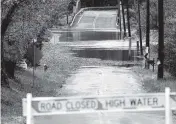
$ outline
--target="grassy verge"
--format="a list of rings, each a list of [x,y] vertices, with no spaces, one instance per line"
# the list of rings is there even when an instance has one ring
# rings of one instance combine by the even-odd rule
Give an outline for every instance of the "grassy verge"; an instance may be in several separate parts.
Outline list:
[[[141,78],[141,82],[146,91],[151,92],[164,92],[165,88],[166,87],[170,87],[172,92],[176,92],[176,78],[171,76],[167,73],[165,73],[165,76],[163,80],[157,80],[157,71],[156,69],[154,73],[151,69],[149,70],[147,70],[143,68],[139,67],[133,67],[132,69],[135,74],[136,72],[136,76],[137,74],[140,80]]]

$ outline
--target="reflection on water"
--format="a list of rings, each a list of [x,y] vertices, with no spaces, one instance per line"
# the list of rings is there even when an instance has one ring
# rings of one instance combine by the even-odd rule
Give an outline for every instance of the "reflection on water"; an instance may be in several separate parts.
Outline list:
[[[76,41],[86,41],[97,40],[101,41],[99,40],[119,40],[120,38],[120,32],[111,32],[95,31],[77,31],[73,32],[67,31],[69,32],[62,32],[60,37],[59,40],[59,41],[63,42],[61,41],[69,41],[67,42]]]
[[[139,93],[145,92],[145,89],[143,89],[143,85],[140,81],[139,77],[135,76],[134,75],[130,68],[121,67],[107,66],[101,66],[96,67],[94,65],[86,67],[85,66],[78,69],[67,79],[61,90],[58,91],[58,94],[62,93],[62,96],[71,96],[78,95],[76,96],[99,95],[113,95]],[[150,113],[152,112],[144,113],[122,113],[124,112],[118,113],[119,112],[113,113],[107,113],[103,112],[105,113],[91,114],[67,115],[57,115],[48,117],[48,116],[37,117],[36,120],[41,120],[36,123],[41,124],[46,124],[50,123],[54,124],[58,124],[59,122],[63,124],[164,124],[164,113]],[[128,60],[128,50],[120,50],[89,48],[79,49],[78,50],[78,46],[73,46],[77,48],[71,51],[75,53],[75,56],[89,58],[99,58],[103,60],[119,60],[123,61]],[[87,40],[92,39],[105,40],[100,36],[94,37],[90,37],[95,35],[91,31],[91,35],[82,33],[86,36],[77,37],[79,36],[74,37],[73,33],[63,33],[59,39],[63,41],[71,41],[83,39]],[[133,57],[132,58],[133,60],[136,53],[134,49],[131,53]],[[111,38],[110,34],[114,34],[109,32],[109,39]],[[89,45],[93,42],[88,42]],[[64,37],[63,34],[67,34]],[[68,34],[68,39],[67,37]]]
[[[91,95],[112,95],[120,93],[125,94],[123,93],[128,93],[145,92],[141,84],[138,79],[134,77],[129,68],[121,67],[100,66],[99,66],[94,66],[96,67],[84,67],[77,70],[76,73],[72,74],[70,78],[68,78],[66,82],[68,82],[63,86],[63,90],[64,89],[62,93],[65,93],[71,95],[86,95],[84,94]]]
[[[135,58],[136,51],[134,50],[131,51],[131,58],[129,58],[129,51],[127,50],[112,50],[100,49],[89,48],[85,49],[71,50],[76,54],[74,55],[78,57],[91,58],[98,58],[104,60],[112,60],[123,61],[134,60]]]

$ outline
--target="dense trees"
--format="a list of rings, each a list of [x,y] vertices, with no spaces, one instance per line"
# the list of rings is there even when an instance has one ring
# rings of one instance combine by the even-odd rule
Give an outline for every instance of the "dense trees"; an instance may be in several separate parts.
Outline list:
[[[164,0],[164,23],[165,21],[164,28],[164,35],[165,47],[164,51],[165,53],[164,58],[165,60],[164,65],[165,70],[169,71],[172,75],[176,76],[176,55],[176,32],[176,10],[175,5],[176,7],[176,1],[174,0]],[[158,0],[150,0],[150,29],[152,29],[158,31]],[[145,1],[141,1],[140,5],[141,13],[141,20],[143,35],[147,31],[145,31],[146,29],[145,25],[146,21],[146,3]],[[135,16],[137,23],[137,13],[138,13],[137,9],[135,9],[137,5],[134,5],[133,8],[136,12]],[[144,35],[142,36],[144,37],[146,35]],[[151,35],[153,35],[152,33]]]
[[[176,76],[176,1],[174,0],[165,0],[165,29],[165,63],[166,69],[170,72],[171,72],[172,75]]]
[[[67,9],[68,1],[70,0],[2,0],[1,3],[2,14],[1,19],[2,20],[1,27],[1,71],[2,75],[0,76],[5,80],[1,83],[6,85],[7,83],[5,79],[8,77],[14,78],[14,70],[17,62],[19,61],[23,58],[26,53],[28,48],[31,44],[31,41],[33,41],[33,39],[37,39],[37,46],[41,49],[42,40],[43,41],[48,39],[44,39],[44,35],[45,35],[48,28],[50,28],[54,25],[58,25],[59,20],[60,16],[67,13]]]

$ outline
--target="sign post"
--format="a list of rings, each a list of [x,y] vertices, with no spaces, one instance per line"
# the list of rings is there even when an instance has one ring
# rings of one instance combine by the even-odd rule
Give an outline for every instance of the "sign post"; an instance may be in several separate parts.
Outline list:
[[[165,124],[170,124],[170,97],[169,99],[170,95],[170,90],[171,89],[167,88],[165,90]]]
[[[32,106],[32,95],[33,94],[29,93],[27,95],[27,120],[26,118],[27,122],[26,124],[32,124],[32,119],[33,121],[32,116],[32,110],[31,112],[32,108],[31,110]]]
[[[172,110],[176,110],[176,93],[172,93],[170,92],[170,88],[166,88],[164,93],[151,93],[135,94],[131,94],[129,95],[125,94],[117,96],[98,96],[76,97],[32,97],[31,93],[27,94],[27,98],[26,98],[22,100],[23,106],[23,116],[27,117],[26,122],[27,120],[27,124],[32,124],[33,122],[33,116],[55,115],[60,114],[77,114],[90,113],[111,112],[135,112],[156,111],[165,111],[165,124],[172,124]]]
[[[165,124],[172,124],[172,113],[170,99],[170,88],[166,88],[165,91]]]
[[[130,61],[132,56],[131,55],[131,44],[132,40],[131,42],[131,37],[128,37],[129,41],[129,49],[128,58]]]

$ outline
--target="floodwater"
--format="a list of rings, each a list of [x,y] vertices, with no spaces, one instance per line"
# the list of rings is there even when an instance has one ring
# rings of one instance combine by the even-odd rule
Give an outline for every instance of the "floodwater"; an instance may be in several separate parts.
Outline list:
[[[88,48],[90,49],[85,49],[71,50],[77,54],[74,55],[78,57],[93,58],[100,58],[102,60],[110,60],[125,61],[132,60],[136,59],[134,57],[136,51],[132,50],[134,51],[131,51],[132,58],[131,56],[131,59],[128,55],[129,51],[127,50],[114,50],[98,49],[94,49]]]
[[[51,43],[57,44],[58,43],[62,44],[63,42],[68,47],[72,47],[73,56],[86,58],[95,58],[103,60],[124,61],[135,61],[135,56],[137,56],[136,45],[136,41],[132,42],[131,47],[131,59],[129,59],[129,44],[128,40],[120,40],[119,35],[116,31],[111,31],[105,30],[99,31],[95,31],[95,27],[99,27],[107,24],[112,26],[106,26],[112,28],[114,25],[114,21],[109,24],[108,14],[112,20],[114,20],[114,14],[116,11],[105,12],[101,11],[100,13],[96,12],[88,12],[88,11],[80,17],[82,19],[77,19],[80,23],[75,23],[76,27],[73,31],[55,32],[52,39],[51,38]],[[59,92],[61,92],[62,96],[87,96],[116,95],[123,94],[142,93],[146,92],[142,86],[139,78],[132,72],[131,68],[114,66],[82,66],[74,72],[70,72],[71,76],[67,79],[65,84]],[[100,113],[82,114],[60,115],[37,117],[35,117],[36,124],[93,124],[164,124],[164,112],[142,112],[138,113],[132,112],[129,113],[125,112],[113,112],[109,113],[105,112]],[[88,28],[92,26],[94,29],[91,31],[79,31],[81,30],[76,31],[77,27]]]
[[[64,32],[60,32],[53,35],[53,39],[51,41],[52,43],[56,43],[60,42],[63,43],[67,42],[67,45],[65,46],[69,46],[72,47],[72,51],[76,57],[93,58],[97,58],[103,60],[109,60],[124,61],[128,61],[128,60],[132,61],[137,60],[136,57],[138,54],[136,41],[132,40],[131,42],[131,46],[130,55],[129,52],[129,40],[127,39],[124,40],[120,39],[120,34],[119,32],[111,31],[87,31],[82,31],[81,33],[80,29],[77,33],[77,31],[71,32],[72,31]]]
[[[62,32],[62,34],[59,38],[59,41],[65,41],[69,42],[80,41],[90,41],[94,40],[98,41],[109,40],[120,40],[120,34],[118,30],[118,32],[109,30],[110,31],[102,31],[96,30],[96,31],[92,29],[93,30],[88,29],[86,30],[79,31],[81,30],[75,31],[77,30],[73,31],[70,31]]]
[[[139,79],[134,75],[130,69],[130,68],[123,67],[101,66],[84,66],[80,68],[76,71],[77,72],[72,73],[71,77],[67,79],[66,83],[61,90],[62,96],[93,96],[110,95],[115,96],[113,95],[126,94],[141,93],[145,93],[145,91],[142,86]],[[125,112],[99,112],[101,113],[81,114],[56,115],[48,116],[40,117],[34,118],[37,120],[41,120],[36,124],[50,124],[48,123],[56,124],[60,123],[65,124],[164,124],[164,112],[142,112],[138,113],[132,112],[129,113]]]

